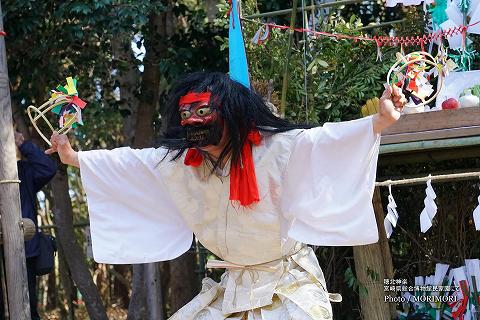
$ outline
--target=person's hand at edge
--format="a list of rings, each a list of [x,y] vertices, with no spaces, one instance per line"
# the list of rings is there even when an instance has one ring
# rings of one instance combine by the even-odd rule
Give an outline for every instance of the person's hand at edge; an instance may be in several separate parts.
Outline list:
[[[59,154],[60,159],[62,163],[73,166],[79,167],[78,153],[72,148],[67,135],[63,134],[59,134],[56,132],[54,132],[51,137],[50,142],[51,140],[51,147],[44,152],[47,154],[52,154],[56,152]]]

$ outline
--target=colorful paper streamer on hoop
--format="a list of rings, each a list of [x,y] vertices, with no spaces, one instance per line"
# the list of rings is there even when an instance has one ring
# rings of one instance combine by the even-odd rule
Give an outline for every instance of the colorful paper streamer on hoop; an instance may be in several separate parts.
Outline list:
[[[57,131],[61,134],[67,133],[71,128],[75,128],[79,125],[83,125],[82,112],[87,103],[78,97],[77,80],[68,76],[66,85],[58,85],[55,89],[51,91],[51,95],[50,99],[38,108],[34,106],[28,106],[27,111],[30,119],[33,125],[42,138],[50,145],[50,141],[42,132],[38,126],[37,121],[42,118],[52,132]],[[46,116],[47,111],[51,111],[59,116],[59,129],[55,130]]]
[[[413,52],[404,56],[403,54],[397,52],[397,61],[390,69],[387,76],[387,84],[399,87],[412,94],[411,102],[405,106],[408,108],[416,108],[427,105],[437,97],[444,84],[444,79],[456,66],[453,62],[449,61],[442,50],[439,50],[439,54],[435,57],[426,52],[421,51]],[[430,82],[434,76],[438,76],[438,84],[436,93]]]

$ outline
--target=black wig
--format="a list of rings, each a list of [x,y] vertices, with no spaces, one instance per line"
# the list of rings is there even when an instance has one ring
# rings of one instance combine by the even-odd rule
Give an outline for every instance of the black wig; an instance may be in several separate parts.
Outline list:
[[[231,155],[232,164],[238,163],[242,147],[249,132],[253,129],[257,129],[262,132],[272,134],[300,128],[311,128],[307,125],[296,125],[275,115],[260,95],[237,82],[230,79],[228,75],[218,72],[196,72],[185,76],[176,83],[171,91],[166,110],[163,133],[160,137],[158,145],[177,152],[173,158],[178,159],[189,146],[186,140],[184,128],[180,124],[179,101],[181,97],[191,92],[201,93],[208,91],[212,93],[212,100],[229,133],[230,139],[218,160],[212,162],[214,170],[225,157]]]

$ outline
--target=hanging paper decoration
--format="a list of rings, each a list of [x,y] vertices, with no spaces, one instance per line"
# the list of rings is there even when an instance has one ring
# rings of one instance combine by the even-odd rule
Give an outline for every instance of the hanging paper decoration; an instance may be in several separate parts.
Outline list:
[[[389,7],[393,7],[397,5],[397,4],[401,4],[405,6],[419,5],[422,4],[423,1],[425,1],[425,3],[430,4],[434,2],[434,0],[386,0],[386,6]]]
[[[401,320],[410,319],[433,319],[468,320],[477,319],[479,302],[480,272],[480,263],[479,259],[465,259],[465,265],[458,268],[452,268],[448,273],[449,265],[437,263],[434,275],[424,277],[420,276],[415,277],[415,290],[412,295],[411,290],[406,292],[401,292],[406,302],[402,305],[403,311],[399,312]],[[428,296],[436,296],[432,299]],[[431,291],[428,286],[432,287]]]
[[[41,117],[53,133],[54,130],[61,134],[67,133],[71,128],[75,128],[79,125],[83,125],[82,112],[87,103],[82,100],[78,97],[77,84],[77,80],[68,76],[66,85],[58,85],[56,89],[52,90],[50,99],[38,108],[30,105],[27,110],[28,114],[33,125],[41,137],[50,145],[50,141],[42,132],[38,126],[37,122]],[[45,115],[49,111],[51,111],[59,116],[58,125],[59,123],[59,129],[55,130]]]
[[[248,88],[250,88],[250,82],[245,47],[241,24],[240,20],[239,9],[237,0],[231,0],[229,34],[229,66],[230,78],[242,84]]]
[[[473,213],[473,217],[476,230],[479,231],[480,231],[480,195],[478,198],[479,205],[476,208]]]
[[[463,29],[467,29],[468,31],[473,33],[476,28],[476,32],[480,33],[480,18],[472,21],[478,21],[465,26],[460,26],[439,32],[433,32],[431,27],[425,35],[406,36],[379,36],[369,37],[365,35],[356,36],[342,33],[333,33],[322,31],[318,31],[306,28],[294,28],[292,31],[302,33],[307,33],[317,37],[327,37],[339,40],[348,40],[366,42],[377,42],[377,45],[382,46],[400,46],[404,47],[413,46],[418,46],[422,47],[426,44],[439,43],[441,39],[448,38],[461,33]],[[271,29],[290,30],[289,26],[272,23],[264,23],[246,18],[241,19],[245,21],[263,24]],[[438,24],[437,29],[440,28]],[[447,21],[448,17],[444,20]]]
[[[438,49],[437,60],[439,64],[443,66],[441,69],[444,78],[448,77],[451,71],[456,71],[454,70],[458,69],[458,65],[451,59],[449,59],[449,56],[447,51],[443,45],[442,43],[441,43]],[[437,68],[433,70],[434,76],[438,76],[438,73],[439,69]],[[437,89],[440,91],[441,88]]]
[[[431,180],[428,180],[426,184],[427,184],[426,193],[426,197],[424,200],[425,207],[424,208],[420,215],[420,222],[421,232],[424,233],[430,229],[433,224],[432,222],[437,212],[437,206],[435,202],[436,195],[431,185]]]
[[[453,21],[455,25],[460,26],[458,25],[463,25],[464,21],[464,15],[457,4],[455,2],[451,2],[447,4],[446,12],[447,15],[449,20]]]
[[[457,49],[453,50],[457,53],[451,54],[449,54],[449,56],[458,66],[460,70],[465,71],[470,71],[473,62],[478,55],[475,50],[472,49],[471,46],[466,47],[468,48],[462,49]]]
[[[447,40],[450,49],[461,49],[463,46],[463,33],[459,32],[449,36]],[[448,30],[456,30],[460,29],[459,25],[456,24],[456,23],[449,19],[441,24],[440,26],[444,33],[448,32]]]
[[[457,298],[456,301],[449,303],[448,304],[451,309],[452,317],[455,319],[465,319],[463,318],[471,319],[470,310],[468,310],[468,306],[470,294],[470,291],[468,287],[468,281],[466,275],[465,266],[453,269],[454,279],[456,285],[460,287],[460,290],[455,292],[454,294]]]
[[[471,5],[471,0],[458,0],[458,6],[461,12],[466,15],[469,13],[470,3]]]
[[[480,21],[480,4],[479,6],[480,1],[476,1],[471,4],[471,6],[469,14],[471,18],[472,26],[468,28],[468,32],[471,33],[480,34],[480,23],[476,23]]]
[[[442,21],[437,21],[437,23],[447,35],[451,30],[458,30],[462,31],[455,34],[451,34],[448,38],[449,46],[455,52],[448,55],[455,61],[461,71],[470,71],[473,61],[477,56],[476,52],[472,47],[472,41],[467,36],[468,33],[477,31],[474,28],[478,26],[474,23],[471,27],[466,27],[468,15],[477,15],[477,10],[471,10],[471,0],[456,0],[448,3],[445,8],[446,19],[442,16]],[[477,17],[476,19],[480,18],[480,12]],[[479,21],[471,19],[473,21]]]
[[[480,285],[480,259],[466,259],[465,261],[466,273],[470,291],[471,292],[470,307],[471,312],[475,314],[475,312],[478,308],[480,304],[480,291],[479,293]]]
[[[270,35],[270,28],[268,24],[264,25],[262,25],[255,34],[252,40],[252,43],[258,45],[260,45],[266,42]]]
[[[395,228],[399,217],[396,208],[397,206],[393,197],[391,190],[391,186],[389,186],[389,192],[387,208],[387,214],[384,220],[384,225],[386,233],[387,238],[390,238],[393,232],[393,228]]]
[[[432,16],[432,21],[434,29],[434,31],[438,29],[439,29],[441,24],[448,20],[448,17],[446,12],[447,6],[447,0],[436,0],[434,4],[428,9],[428,11]]]

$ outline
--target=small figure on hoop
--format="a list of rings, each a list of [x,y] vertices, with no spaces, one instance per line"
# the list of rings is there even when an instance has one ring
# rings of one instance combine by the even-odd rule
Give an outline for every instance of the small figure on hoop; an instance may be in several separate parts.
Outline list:
[[[38,108],[32,105],[28,107],[27,111],[30,119],[33,125],[41,137],[51,146],[50,140],[42,133],[36,122],[40,119],[43,119],[52,132],[57,131],[60,135],[66,133],[72,128],[75,128],[78,124],[83,125],[81,111],[85,108],[86,103],[78,97],[78,92],[76,88],[77,80],[71,77],[66,78],[67,83],[65,86],[59,85],[52,92],[50,99]],[[55,130],[50,122],[45,115],[49,110],[60,116],[59,117],[59,129]]]
[[[444,79],[448,74],[448,72],[452,70],[457,66],[450,60],[447,61],[441,52],[436,58],[426,52],[420,51],[418,52],[413,52],[404,56],[400,53],[397,53],[397,61],[390,69],[387,76],[387,82],[389,85],[396,86],[402,89],[406,94],[410,94],[409,102],[405,106],[404,113],[424,112],[424,106],[435,100],[444,85]],[[437,90],[435,91],[431,82],[435,76],[438,78]]]

